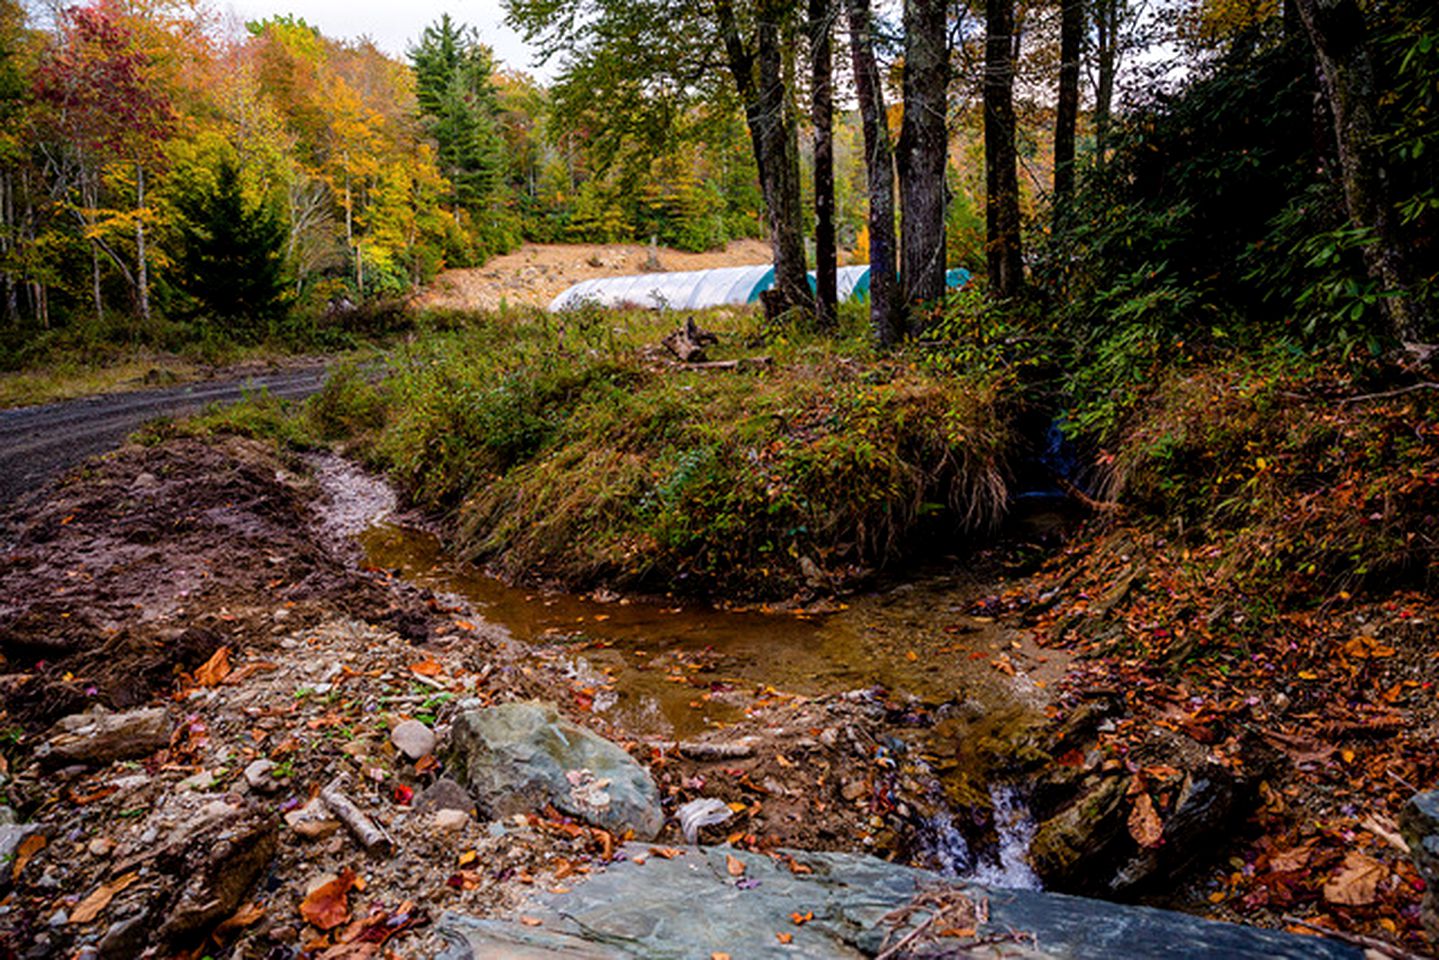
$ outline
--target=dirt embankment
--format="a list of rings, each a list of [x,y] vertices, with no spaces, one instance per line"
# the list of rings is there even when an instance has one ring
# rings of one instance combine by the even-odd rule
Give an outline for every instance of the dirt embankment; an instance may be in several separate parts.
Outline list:
[[[510,305],[547,306],[553,298],[574,284],[589,279],[636,274],[655,270],[649,246],[638,244],[528,244],[511,253],[494,258],[481,267],[445,270],[416,301],[417,308],[497,309],[502,301]],[[723,250],[693,253],[661,247],[655,252],[659,271],[685,271],[769,263],[773,256],[767,241],[746,239],[730,242]]]

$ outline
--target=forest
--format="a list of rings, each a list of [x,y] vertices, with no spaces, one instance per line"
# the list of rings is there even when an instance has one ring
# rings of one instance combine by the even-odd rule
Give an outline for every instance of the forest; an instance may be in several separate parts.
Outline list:
[[[499,62],[460,8],[416,29],[403,54],[322,32],[287,12],[239,25],[201,2],[102,0],[54,8],[0,3],[0,640],[0,957],[250,956],[294,960],[510,956],[705,957],[1393,958],[1436,956],[1439,922],[1439,5],[1419,0],[502,0],[505,21],[535,53],[535,75]],[[755,301],[684,310],[659,302],[549,304],[578,280],[707,269],[740,265]],[[838,266],[865,279],[839,298]]]

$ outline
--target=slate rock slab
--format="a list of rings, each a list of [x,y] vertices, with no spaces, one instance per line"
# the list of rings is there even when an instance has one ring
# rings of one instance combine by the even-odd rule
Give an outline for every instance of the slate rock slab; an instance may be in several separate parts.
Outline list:
[[[709,956],[717,951],[748,960],[807,958],[837,960],[875,957],[890,931],[885,918],[923,891],[949,886],[988,906],[988,919],[976,930],[979,938],[1021,934],[1005,942],[985,945],[977,955],[1015,960],[1159,960],[1362,960],[1362,952],[1345,944],[1250,927],[1207,921],[1178,913],[1034,891],[992,889],[945,880],[938,875],[860,855],[790,852],[810,873],[793,873],[786,864],[762,855],[719,848],[688,847],[684,855],[666,861],[641,845],[629,844],[622,851],[626,858],[560,894],[540,893],[517,912],[531,922],[483,920],[452,913],[443,915],[438,929],[446,944],[439,960],[486,960],[561,957],[576,960],[652,960]],[[944,939],[928,954],[922,946],[907,956],[963,956],[964,939]],[[744,863],[743,877],[730,874],[727,855]],[[792,923],[791,913],[814,914],[803,926]],[[893,935],[899,938],[914,927],[903,927]],[[776,935],[792,935],[786,945]]]
[[[507,704],[463,713],[454,721],[444,759],[451,776],[468,789],[481,809],[493,819],[532,811],[551,803],[561,811],[617,833],[633,830],[636,837],[651,840],[664,825],[658,790],[649,772],[617,745],[564,719],[553,707],[533,702]]]
[[[106,764],[114,761],[144,757],[169,744],[171,725],[167,711],[162,706],[119,713],[96,712],[69,716],[57,722],[39,756],[62,760]]]

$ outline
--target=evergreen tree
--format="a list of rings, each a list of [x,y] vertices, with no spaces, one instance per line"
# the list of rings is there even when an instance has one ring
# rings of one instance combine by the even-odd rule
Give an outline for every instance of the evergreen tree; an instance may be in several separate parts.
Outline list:
[[[504,183],[505,154],[498,122],[498,95],[492,79],[493,61],[491,50],[479,42],[476,30],[454,22],[447,13],[435,24],[426,28],[419,44],[408,53],[416,79],[416,93],[421,115],[436,143],[441,170],[451,183],[450,207],[457,215],[461,207],[476,214],[493,207],[500,196]]]
[[[276,208],[263,202],[251,206],[244,198],[238,171],[231,158],[220,161],[213,186],[199,188],[180,198],[179,207],[184,221],[181,252],[177,262],[177,281],[182,290],[197,303],[202,313],[227,324],[231,335],[240,340],[259,340],[284,313],[287,296],[284,254],[288,231]]]

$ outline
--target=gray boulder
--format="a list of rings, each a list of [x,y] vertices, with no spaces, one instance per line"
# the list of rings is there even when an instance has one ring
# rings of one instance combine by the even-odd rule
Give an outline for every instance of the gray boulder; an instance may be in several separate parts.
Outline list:
[[[991,889],[947,880],[936,874],[853,854],[790,852],[802,872],[768,856],[722,848],[691,848],[672,860],[649,854],[643,845],[626,845],[626,860],[573,885],[569,893],[540,893],[517,910],[524,921],[483,920],[452,913],[443,915],[438,930],[446,945],[438,960],[563,957],[593,960],[656,960],[723,953],[748,960],[807,958],[841,960],[872,957],[913,932],[930,914],[922,905],[906,920],[888,921],[892,912],[914,904],[920,894],[953,910],[970,907],[969,916],[935,926],[974,926],[973,938],[916,936],[900,954],[907,957],[976,956],[1030,960],[1260,960],[1361,960],[1364,952],[1346,944],[1251,927],[1208,921],[1173,912],[1027,890]],[[737,878],[730,856],[744,867]],[[794,924],[793,914],[812,919]]]
[[[1431,938],[1439,939],[1439,790],[1418,793],[1413,796],[1400,815],[1401,834],[1409,847],[1412,859],[1427,887],[1421,906],[1421,919]]]
[[[513,703],[462,713],[453,723],[444,759],[450,775],[467,788],[483,812],[494,818],[533,811],[549,804],[566,813],[618,834],[631,829],[639,839],[653,839],[664,824],[657,788],[648,771],[615,744],[562,718],[554,708],[539,703]]]

